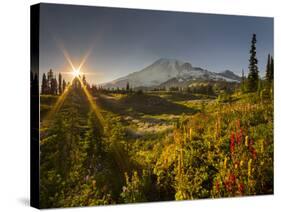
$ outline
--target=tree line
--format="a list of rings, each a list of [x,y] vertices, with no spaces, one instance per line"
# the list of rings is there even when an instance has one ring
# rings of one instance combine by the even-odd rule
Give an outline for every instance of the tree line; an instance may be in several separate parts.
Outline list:
[[[63,80],[61,73],[59,73],[58,77],[58,81],[55,76],[52,69],[50,69],[47,73],[43,73],[42,79],[41,90],[41,94],[57,95],[61,95],[64,91],[66,88],[67,84],[65,80],[64,78]]]
[[[248,76],[246,79],[244,75],[244,70],[242,70],[242,79],[241,81],[242,91],[251,92],[255,92],[261,89],[261,82],[262,80],[259,75],[258,63],[256,45],[257,41],[256,34],[253,34],[251,42],[250,52],[249,65],[248,69],[249,71]],[[265,80],[268,86],[272,86],[273,85],[274,71],[274,61],[273,57],[269,54],[268,53],[267,66],[266,64],[265,76]]]

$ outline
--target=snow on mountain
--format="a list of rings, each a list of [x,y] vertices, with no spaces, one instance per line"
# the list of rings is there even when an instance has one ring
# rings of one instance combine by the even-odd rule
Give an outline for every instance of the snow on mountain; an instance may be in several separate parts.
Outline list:
[[[181,61],[174,59],[165,59],[163,58],[156,61],[152,64],[145,68],[137,72],[132,73],[124,77],[120,78],[108,83],[103,84],[103,87],[108,88],[114,88],[118,87],[120,88],[125,87],[128,82],[132,87],[156,87],[172,80],[174,85],[177,81],[179,84],[183,84],[188,81],[195,80],[216,80],[214,81],[222,80],[232,82],[240,82],[240,77],[236,75],[232,72],[228,70],[220,73],[211,72],[203,69],[199,67],[194,67],[189,63]]]

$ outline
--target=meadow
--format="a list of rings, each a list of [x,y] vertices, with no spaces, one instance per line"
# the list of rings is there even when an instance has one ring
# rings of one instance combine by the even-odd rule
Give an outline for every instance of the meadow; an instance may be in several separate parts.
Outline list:
[[[213,94],[195,93],[183,91],[135,91],[125,92],[93,91],[82,84],[81,87],[69,86],[63,95],[40,95],[41,122],[40,135],[40,200],[42,208],[53,207],[63,207],[174,200],[183,200],[273,194],[273,152],[274,147],[273,138],[273,94],[272,89],[265,86],[257,92],[243,92],[238,85],[229,92],[221,90]]]

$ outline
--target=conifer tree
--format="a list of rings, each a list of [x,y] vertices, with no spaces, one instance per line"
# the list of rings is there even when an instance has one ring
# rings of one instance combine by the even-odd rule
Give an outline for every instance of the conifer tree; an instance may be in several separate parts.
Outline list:
[[[274,60],[272,56],[271,55],[270,69],[270,78],[272,82],[274,78]]]
[[[83,84],[85,87],[87,83],[85,75],[83,73],[82,80]]]
[[[46,75],[44,72],[43,74],[41,88],[41,94],[47,94],[48,90],[48,84],[47,80]]]
[[[57,95],[57,90],[58,92],[57,85],[58,84],[56,78],[52,78],[51,83],[51,85],[50,92],[51,90],[50,94]]]
[[[64,92],[66,88],[66,82],[63,78],[62,87],[62,92]]]
[[[59,82],[58,89],[58,93],[61,94],[62,94],[62,76],[60,72],[59,74],[59,79],[57,80],[59,80],[58,84]]]
[[[259,79],[259,75],[258,66],[257,67],[258,61],[256,55],[256,44],[257,40],[256,38],[256,34],[253,34],[252,40],[251,43],[250,55],[249,64],[248,84],[248,91],[252,92],[257,91]]]

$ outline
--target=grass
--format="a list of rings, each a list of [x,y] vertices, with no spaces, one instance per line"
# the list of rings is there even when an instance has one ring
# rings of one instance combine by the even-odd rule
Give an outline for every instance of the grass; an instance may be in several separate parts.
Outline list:
[[[271,194],[273,190],[273,102],[267,99],[261,101],[258,95],[251,93],[246,94],[234,93],[228,101],[221,101],[213,96],[160,91],[137,94],[98,94],[93,97],[98,106],[106,124],[104,128],[105,133],[102,139],[104,154],[99,162],[99,156],[93,157],[96,162],[98,172],[90,176],[96,183],[98,187],[92,188],[92,182],[84,183],[84,175],[90,168],[82,164],[74,163],[77,168],[71,177],[75,180],[70,184],[74,188],[63,187],[62,192],[66,189],[67,193],[51,193],[63,201],[67,195],[66,205],[88,205],[167,200],[173,200],[252,195],[259,194]],[[89,140],[89,131],[95,127],[88,124],[90,108],[86,96],[79,90],[69,95],[56,116],[63,116],[66,127],[71,129],[71,119],[75,118],[75,126],[78,130],[78,135],[81,146]],[[41,135],[44,141],[44,148],[53,148],[54,137],[52,137],[53,128],[59,130],[54,121],[53,125],[42,127]],[[45,114],[52,109],[57,97],[42,95],[41,100],[41,114]],[[54,155],[48,152],[43,167],[53,167],[58,161],[52,162],[60,153],[56,150]],[[85,158],[89,156],[82,150],[70,154]],[[61,187],[68,179],[63,180],[59,178],[56,185]],[[95,139],[91,138],[88,145],[96,145]],[[61,202],[53,200],[56,205],[61,206]],[[56,178],[51,174],[52,180]],[[49,182],[48,178],[43,181]]]

